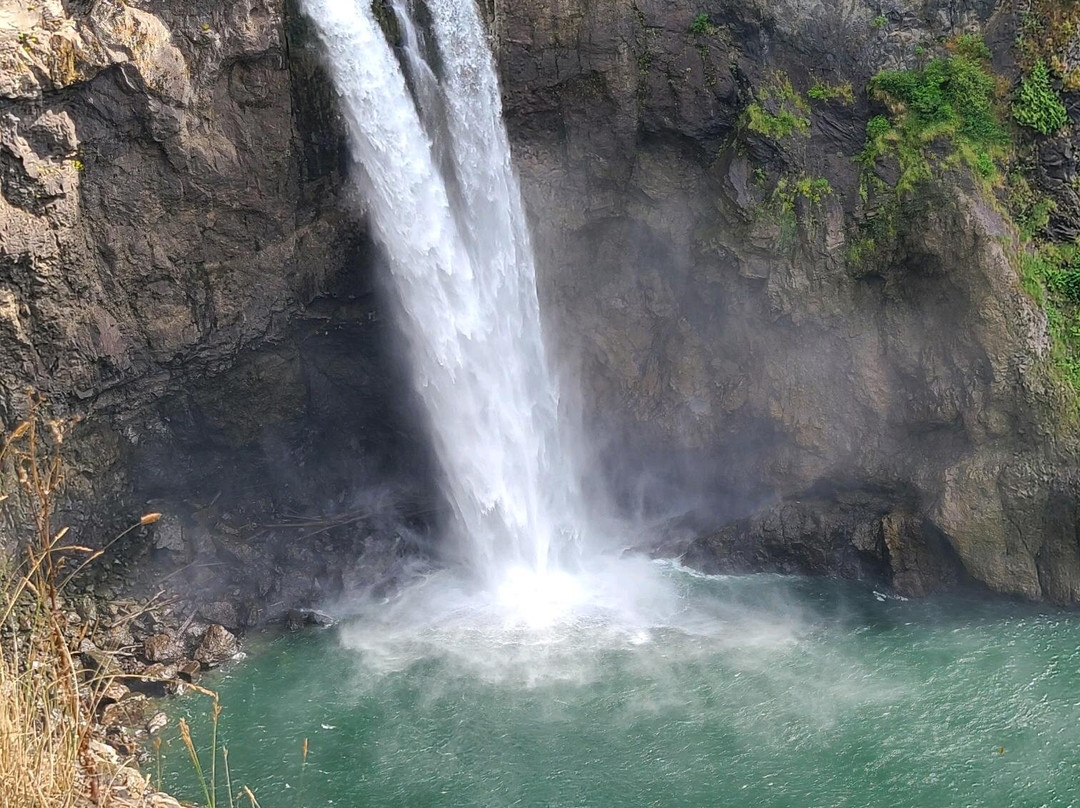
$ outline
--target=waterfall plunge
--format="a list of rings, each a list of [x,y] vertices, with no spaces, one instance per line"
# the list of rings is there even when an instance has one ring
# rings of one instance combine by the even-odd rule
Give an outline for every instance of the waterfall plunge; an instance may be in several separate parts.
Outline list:
[[[529,597],[528,609],[544,613],[575,597],[576,584],[558,569],[576,554],[577,529],[585,515],[578,494],[578,473],[557,432],[558,388],[548,365],[542,338],[533,256],[502,117],[498,81],[474,0],[427,0],[440,75],[436,77],[404,0],[396,0],[395,10],[404,33],[405,58],[416,99],[409,91],[404,72],[375,18],[370,0],[304,0],[305,9],[319,32],[347,126],[356,180],[369,207],[375,234],[386,251],[403,313],[415,383],[424,403],[455,516],[456,545],[465,561],[508,601]]]

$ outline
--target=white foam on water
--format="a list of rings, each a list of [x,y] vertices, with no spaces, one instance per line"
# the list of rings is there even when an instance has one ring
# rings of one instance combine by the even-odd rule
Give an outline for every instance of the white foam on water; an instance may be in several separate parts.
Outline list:
[[[748,661],[790,652],[809,631],[800,609],[779,609],[767,614],[743,607],[737,600],[716,596],[715,586],[728,579],[694,579],[670,564],[630,557],[599,559],[575,573],[516,570],[496,590],[476,586],[476,581],[452,569],[432,573],[383,602],[360,601],[342,625],[342,643],[359,653],[364,670],[377,674],[397,673],[431,660],[480,680],[530,687],[556,682],[586,684],[600,675],[606,655],[626,653],[627,663],[638,667],[685,663],[718,653],[736,653]]]
[[[558,421],[559,393],[544,347],[532,249],[504,123],[495,67],[475,0],[427,0],[427,27],[418,24],[410,0],[392,0],[402,35],[400,62],[375,19],[370,0],[302,0],[320,36],[345,119],[357,186],[368,206],[374,232],[385,250],[400,305],[415,385],[424,404],[453,517],[454,565],[404,590],[389,604],[363,604],[361,618],[342,635],[375,669],[395,670],[428,656],[454,659],[492,677],[588,678],[591,653],[650,645],[660,631],[716,642],[783,644],[792,638],[788,627],[749,626],[749,618],[689,599],[671,575],[645,559],[604,555],[598,521],[582,501],[575,441],[563,435]]]

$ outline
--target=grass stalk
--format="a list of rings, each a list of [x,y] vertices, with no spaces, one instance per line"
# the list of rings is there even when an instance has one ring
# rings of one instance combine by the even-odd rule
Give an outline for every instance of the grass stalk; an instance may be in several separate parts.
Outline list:
[[[187,750],[206,802],[206,805],[210,808],[214,808],[214,806],[198,753],[193,743],[189,727],[185,719],[179,720],[179,729],[182,740]]]

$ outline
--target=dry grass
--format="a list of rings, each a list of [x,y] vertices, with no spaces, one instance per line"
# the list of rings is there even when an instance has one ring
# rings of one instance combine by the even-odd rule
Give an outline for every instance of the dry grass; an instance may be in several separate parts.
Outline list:
[[[31,414],[0,444],[0,463],[10,462],[28,500],[35,524],[35,535],[27,548],[24,564],[6,573],[0,594],[0,627],[3,631],[0,655],[0,808],[63,808],[74,805],[84,783],[82,776],[86,767],[89,721],[78,673],[59,623],[57,577],[65,555],[76,550],[61,545],[67,531],[51,532],[52,499],[62,483],[58,451],[44,449],[40,430],[45,424],[38,401],[32,398]],[[47,438],[57,449],[63,438],[61,426],[54,423]]]
[[[141,792],[116,800],[115,782],[122,779],[130,786],[132,770],[101,754],[104,747],[95,742],[95,720],[105,692],[119,676],[99,666],[86,667],[74,652],[95,628],[85,621],[74,636],[66,622],[63,591],[81,571],[131,531],[159,520],[162,514],[150,512],[97,550],[67,542],[68,528],[53,529],[54,502],[64,483],[60,451],[67,425],[47,418],[44,402],[30,392],[28,417],[6,436],[0,434],[0,477],[2,484],[8,472],[17,484],[7,495],[0,484],[0,504],[15,494],[33,521],[32,535],[21,544],[21,557],[8,566],[0,555],[0,808],[140,808],[145,805],[177,805],[160,794],[147,802]],[[219,808],[217,761],[219,751],[223,759],[228,807],[238,806],[241,796],[253,808],[259,804],[247,787],[234,794],[226,749],[217,749],[217,725],[221,709],[215,693],[190,683],[186,687],[213,698],[213,730],[209,777],[203,771],[186,723],[180,722],[181,733],[201,784],[206,808]],[[159,756],[157,783],[161,779]],[[124,675],[125,679],[147,677]]]
[[[33,521],[33,535],[24,544],[22,560],[0,573],[0,808],[65,808],[88,805],[105,806],[109,798],[98,777],[97,761],[91,751],[93,721],[102,693],[113,678],[105,671],[87,671],[71,653],[91,628],[84,624],[79,636],[69,637],[61,608],[63,589],[77,573],[103,552],[65,542],[68,529],[53,530],[53,503],[64,482],[59,452],[65,433],[64,423],[46,418],[43,402],[31,393],[27,418],[0,442],[0,467],[11,470]],[[126,531],[160,518],[150,513]]]

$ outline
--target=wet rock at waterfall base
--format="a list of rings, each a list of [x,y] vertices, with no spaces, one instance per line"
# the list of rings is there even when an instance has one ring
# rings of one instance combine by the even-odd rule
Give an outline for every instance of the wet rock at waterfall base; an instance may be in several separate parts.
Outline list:
[[[147,722],[145,728],[148,734],[153,735],[159,732],[168,725],[168,716],[163,712],[156,712]]]
[[[308,627],[319,627],[326,628],[334,625],[335,619],[322,611],[312,610],[291,609],[285,614],[284,625],[287,630],[295,632]]]
[[[100,722],[103,727],[125,729],[129,730],[140,727],[144,724],[146,715],[150,708],[149,698],[143,694],[132,694],[118,702],[106,706],[101,713]]]
[[[240,618],[240,611],[237,605],[228,601],[215,601],[198,607],[198,616],[209,623],[218,624],[234,632],[244,626]]]
[[[202,669],[200,663],[195,660],[188,660],[181,663],[177,668],[177,675],[180,680],[187,683],[193,683],[197,678]]]
[[[143,643],[143,655],[149,663],[163,663],[174,662],[183,655],[183,649],[179,642],[170,634],[163,633],[153,635],[145,639]]]
[[[221,625],[215,624],[208,627],[192,657],[208,668],[214,667],[234,657],[239,651],[239,644],[236,637]]]

